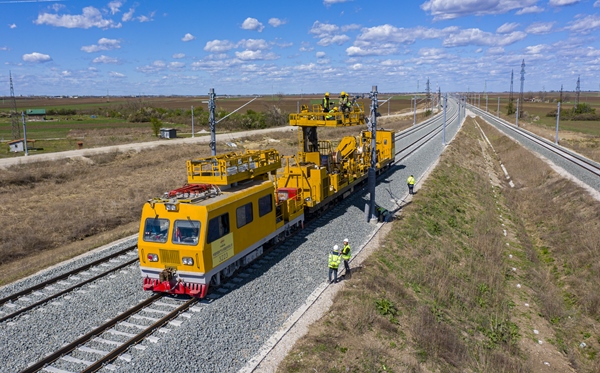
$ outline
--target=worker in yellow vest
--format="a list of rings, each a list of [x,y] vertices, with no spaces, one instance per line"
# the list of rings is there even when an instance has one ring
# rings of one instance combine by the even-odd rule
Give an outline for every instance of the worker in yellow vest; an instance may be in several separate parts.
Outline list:
[[[337,274],[339,265],[341,261],[338,245],[334,245],[332,252],[330,252],[328,260],[329,271],[328,278],[330,283],[337,282]],[[332,279],[332,273],[333,275],[333,282]]]
[[[407,178],[407,183],[410,195],[414,195],[414,189],[415,179],[413,175],[410,175],[408,179]]]
[[[351,248],[349,244],[349,242],[347,238],[345,238],[343,242],[343,247],[341,253],[341,257],[343,260],[344,265],[345,269],[347,275],[350,275],[350,270],[349,261],[351,258]]]

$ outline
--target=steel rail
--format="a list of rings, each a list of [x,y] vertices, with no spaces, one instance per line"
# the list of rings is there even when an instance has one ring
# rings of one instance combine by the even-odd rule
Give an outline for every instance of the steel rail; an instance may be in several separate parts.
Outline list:
[[[135,258],[106,271],[100,274],[78,283],[57,293],[55,293],[43,299],[32,304],[26,306],[7,315],[0,317],[0,322],[2,322],[15,317],[38,306],[48,302],[60,296],[72,291],[77,288],[94,281],[107,275],[119,269],[123,268],[136,262],[139,258]]]

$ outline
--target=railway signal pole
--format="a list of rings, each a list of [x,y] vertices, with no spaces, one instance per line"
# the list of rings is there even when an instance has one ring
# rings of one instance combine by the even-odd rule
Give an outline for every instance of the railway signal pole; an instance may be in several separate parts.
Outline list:
[[[556,127],[555,144],[558,145],[559,137],[558,138],[560,115],[560,111],[561,103],[559,100],[558,105],[557,112]]]
[[[377,157],[376,146],[376,123],[378,104],[377,93],[377,86],[372,86],[372,90],[370,94],[371,98],[371,116],[370,120],[371,140],[371,163],[368,172],[368,182],[370,197],[368,220],[371,223],[377,223],[377,218],[375,212],[375,207],[376,171]]]

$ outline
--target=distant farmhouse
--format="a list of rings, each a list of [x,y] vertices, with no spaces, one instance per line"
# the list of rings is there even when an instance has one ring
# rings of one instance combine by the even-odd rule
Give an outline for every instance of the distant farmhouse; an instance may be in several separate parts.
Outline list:
[[[28,118],[28,121],[42,121],[46,119],[45,117],[46,115],[46,110],[44,109],[26,109],[25,115],[26,114]]]

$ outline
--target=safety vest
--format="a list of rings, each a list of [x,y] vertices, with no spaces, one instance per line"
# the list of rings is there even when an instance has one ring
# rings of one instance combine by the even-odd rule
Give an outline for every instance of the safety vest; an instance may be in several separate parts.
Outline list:
[[[329,255],[329,264],[328,262],[329,268],[337,269],[338,268],[341,261],[339,254],[335,252],[331,252]]]
[[[322,106],[325,111],[331,110],[330,109],[330,101],[328,97],[324,97],[322,101]]]
[[[349,244],[343,247],[341,254],[341,258],[345,260],[349,260],[351,257],[351,248]]]
[[[350,105],[350,101],[349,103],[348,97],[342,97],[340,100],[340,104],[339,102],[340,107],[349,107]]]
[[[407,184],[412,185],[416,184],[415,183],[415,181],[414,177],[410,176],[407,180]]]

